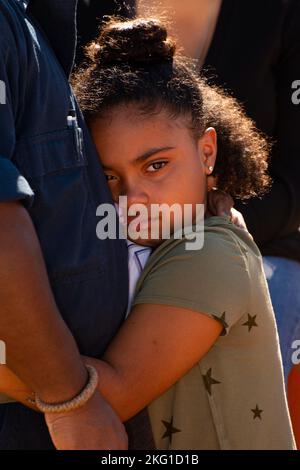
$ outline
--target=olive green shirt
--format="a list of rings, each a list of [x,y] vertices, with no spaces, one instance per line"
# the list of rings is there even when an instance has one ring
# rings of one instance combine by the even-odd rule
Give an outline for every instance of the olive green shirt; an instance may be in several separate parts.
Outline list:
[[[294,449],[295,445],[287,405],[277,331],[260,253],[249,234],[233,225],[227,217],[211,217],[205,221],[203,249],[188,252],[185,247],[186,239],[169,239],[156,249],[149,259],[136,287],[135,304],[161,304],[187,308],[207,315],[221,322],[224,330],[207,354],[184,376],[168,390],[148,406],[148,410],[155,442],[156,449]]]

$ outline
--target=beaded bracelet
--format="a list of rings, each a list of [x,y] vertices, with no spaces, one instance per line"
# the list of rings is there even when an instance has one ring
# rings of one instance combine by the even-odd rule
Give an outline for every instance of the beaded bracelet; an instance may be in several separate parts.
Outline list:
[[[93,366],[87,365],[86,367],[88,372],[89,378],[87,383],[83,390],[76,396],[70,400],[60,403],[55,404],[51,404],[43,402],[36,394],[34,400],[29,399],[29,401],[33,402],[40,411],[44,413],[61,413],[70,412],[75,410],[85,405],[88,401],[94,394],[97,388],[98,384],[98,374],[96,370]]]

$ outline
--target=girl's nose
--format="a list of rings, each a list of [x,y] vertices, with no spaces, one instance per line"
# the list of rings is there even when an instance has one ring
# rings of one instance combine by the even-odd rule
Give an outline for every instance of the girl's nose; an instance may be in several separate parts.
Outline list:
[[[134,204],[141,204],[148,205],[149,198],[148,197],[146,190],[142,186],[138,185],[134,185],[129,188],[127,188],[127,190],[125,194],[123,194],[127,196],[127,201],[128,207],[132,206]]]

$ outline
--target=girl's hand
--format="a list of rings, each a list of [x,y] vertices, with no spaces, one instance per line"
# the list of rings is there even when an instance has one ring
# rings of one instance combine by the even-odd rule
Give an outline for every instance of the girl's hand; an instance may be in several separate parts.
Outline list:
[[[20,379],[6,365],[0,365],[0,393],[3,393],[9,397],[14,400],[22,403],[28,407],[37,410],[34,404],[32,404],[27,398],[34,399],[34,392]]]
[[[234,206],[234,202],[231,196],[223,191],[217,189],[213,189],[208,192],[207,201],[207,208],[210,215],[217,216],[230,216],[232,210]]]
[[[214,189],[208,192],[207,207],[207,215],[218,216],[227,216],[231,218],[231,222],[243,230],[248,231],[243,215],[238,211],[234,207],[234,202],[232,197],[228,194],[223,191],[216,189]]]
[[[230,212],[231,222],[239,228],[244,230],[248,232],[248,229],[245,221],[243,216],[240,212],[233,208],[232,208]],[[249,234],[251,237],[250,233]]]

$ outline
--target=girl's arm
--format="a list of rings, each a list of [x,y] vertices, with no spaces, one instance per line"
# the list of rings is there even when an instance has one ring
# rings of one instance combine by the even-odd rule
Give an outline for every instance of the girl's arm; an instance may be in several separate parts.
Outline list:
[[[115,410],[123,422],[128,420],[169,388],[192,368],[208,351],[215,342],[222,331],[221,323],[204,314],[187,309],[164,305],[144,304],[137,304],[109,346],[102,360],[91,358],[85,358],[85,362],[96,367],[99,375],[99,389],[103,396]],[[0,390],[26,404],[26,398],[31,391],[24,385],[21,391],[21,382],[7,370],[4,366],[0,366]]]

